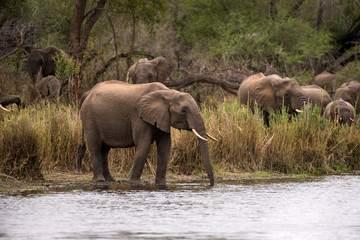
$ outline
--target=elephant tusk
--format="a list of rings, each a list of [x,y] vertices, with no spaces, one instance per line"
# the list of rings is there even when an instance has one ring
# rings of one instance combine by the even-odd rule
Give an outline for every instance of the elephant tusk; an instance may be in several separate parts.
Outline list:
[[[354,119],[350,118],[349,118],[353,123],[354,121]]]
[[[209,141],[207,139],[203,137],[194,129],[192,129],[193,133],[199,138],[205,141]]]
[[[0,104],[0,108],[4,110],[5,111],[10,112],[10,110],[4,107]]]
[[[209,134],[209,133],[206,132],[206,135],[211,139],[215,141],[218,141],[218,139],[217,139]]]
[[[295,109],[295,111],[299,113],[303,113],[303,111],[298,109]]]

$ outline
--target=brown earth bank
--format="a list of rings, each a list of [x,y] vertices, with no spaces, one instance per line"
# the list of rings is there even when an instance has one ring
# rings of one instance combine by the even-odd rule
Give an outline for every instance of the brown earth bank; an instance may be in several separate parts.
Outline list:
[[[43,180],[34,180],[30,181],[24,180],[17,180],[9,176],[3,175],[0,176],[0,195],[22,195],[68,191],[79,189],[88,190],[93,190],[105,188],[110,189],[151,189],[155,190],[157,187],[154,183],[155,177],[150,174],[144,174],[142,177],[142,184],[137,186],[130,184],[128,177],[117,175],[114,176],[116,180],[115,182],[105,182],[99,183],[91,181],[92,177],[92,172],[83,173],[72,171],[52,171],[43,174],[44,178]],[[245,184],[254,183],[285,181],[299,181],[322,177],[326,175],[318,176],[313,176],[305,174],[292,175],[279,173],[256,171],[258,172],[229,172],[215,178],[215,183],[233,181],[240,181]],[[204,176],[170,174],[167,178],[167,184],[170,185],[177,182],[203,182],[207,185],[207,178]],[[351,173],[342,173],[345,174],[360,174],[360,172],[353,172]]]

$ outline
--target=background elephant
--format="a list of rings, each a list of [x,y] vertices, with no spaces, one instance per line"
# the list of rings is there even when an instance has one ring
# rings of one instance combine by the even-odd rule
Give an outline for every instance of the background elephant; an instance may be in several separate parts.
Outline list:
[[[50,47],[42,48],[33,48],[30,52],[29,56],[27,60],[27,67],[30,74],[35,81],[37,77],[39,74],[43,77],[50,75],[55,75],[55,62],[54,57],[56,57],[56,54],[61,54],[66,57],[68,57],[68,56],[62,49],[52,46],[48,46]]]
[[[83,125],[83,129],[88,148],[90,152],[93,165],[93,181],[110,181],[114,180],[109,171],[108,164],[108,155],[110,148],[125,148],[135,146],[135,160],[131,175],[131,182],[139,183],[151,144],[156,140],[157,148],[157,161],[156,184],[165,184],[165,177],[171,145],[170,126],[178,129],[191,130],[199,137],[199,145],[204,165],[210,181],[210,185],[214,185],[214,179],[212,167],[210,161],[205,125],[197,105],[191,95],[174,90],[169,89],[161,83],[135,84],[129,84],[118,81],[110,81],[97,84],[89,91],[81,106],[80,115]],[[79,156],[76,167],[81,168],[81,160],[86,149],[83,140],[83,145],[79,147]]]
[[[20,97],[16,95],[9,95],[1,91],[1,88],[0,91],[0,107],[1,109],[9,111],[6,109],[1,108],[4,107],[4,108],[8,105],[13,104],[17,104],[19,108],[25,106],[21,101]]]
[[[334,95],[336,89],[339,85],[337,82],[337,78],[339,77],[335,74],[324,71],[324,72],[321,73],[315,76],[311,83],[312,84],[316,85],[327,91],[331,97]]]
[[[173,70],[174,66],[169,60],[163,57],[158,57],[150,61],[146,58],[141,59],[131,66],[128,71],[128,78],[131,79],[134,84],[145,83],[155,82],[159,82],[163,83],[170,75]]]
[[[355,111],[357,115],[358,114],[360,113],[360,105],[359,101],[360,97],[360,82],[352,81],[351,82],[345,83],[340,86],[336,91],[334,97],[335,100],[340,99],[341,99],[349,103],[353,106],[355,107]]]
[[[341,123],[351,125],[353,122],[355,118],[355,110],[353,106],[349,103],[341,99],[339,99],[333,101],[326,106],[325,113],[325,117],[329,119],[334,121],[336,118]]]
[[[283,79],[277,75],[264,76],[261,72],[257,74],[252,75],[244,80],[241,84],[238,91],[238,96],[241,104],[249,105],[252,111],[254,110],[255,101],[263,111],[264,123],[269,127],[269,114],[271,110],[280,111],[284,105],[288,108],[288,113],[292,114],[302,108],[306,102],[306,98],[303,91],[298,82],[294,79],[285,78]]]
[[[331,102],[332,102],[332,99],[329,94],[325,90],[320,87],[316,85],[309,85],[305,86],[301,86],[308,103],[311,103],[320,107],[322,113],[327,105]]]
[[[38,93],[40,94],[41,98],[56,100],[60,95],[61,85],[61,81],[54,76],[50,75],[37,80],[35,87]]]

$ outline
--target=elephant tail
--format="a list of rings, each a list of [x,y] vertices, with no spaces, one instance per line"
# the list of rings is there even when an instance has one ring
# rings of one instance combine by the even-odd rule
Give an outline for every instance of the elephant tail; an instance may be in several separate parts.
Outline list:
[[[84,155],[86,151],[86,146],[84,138],[84,130],[82,127],[82,142],[80,146],[79,144],[78,151],[78,156],[76,164],[76,168],[79,172],[81,170],[82,164],[82,160]]]

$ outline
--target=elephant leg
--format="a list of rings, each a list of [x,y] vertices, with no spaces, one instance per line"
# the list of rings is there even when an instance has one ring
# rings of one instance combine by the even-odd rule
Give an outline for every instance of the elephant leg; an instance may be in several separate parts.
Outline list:
[[[267,111],[263,111],[263,117],[264,123],[268,128],[269,126],[269,113]]]
[[[157,145],[157,165],[156,180],[156,184],[161,185],[165,185],[166,183],[166,178],[165,180],[168,161],[170,155],[171,145],[171,135],[169,134],[164,134],[159,137],[156,141]]]
[[[136,145],[135,150],[135,159],[134,164],[132,170],[130,181],[137,184],[140,183],[140,177],[143,171],[150,148],[152,142],[151,139],[147,141],[145,141],[145,140]]]
[[[103,174],[101,156],[100,149],[97,151],[90,151],[91,153],[91,158],[93,165],[93,173],[94,175],[92,181],[98,182],[102,182],[105,181],[105,178]]]
[[[102,155],[103,157],[102,149],[102,145],[103,145],[100,139],[98,139],[98,135],[96,133],[92,132],[90,135],[85,133],[85,137],[87,141],[88,149],[90,153],[93,167],[93,173],[94,175],[92,181],[100,182],[105,181],[105,178],[103,174],[103,166]]]
[[[105,179],[105,181],[115,181],[115,179],[111,176],[108,165],[108,154],[110,150],[110,147],[104,144],[103,143],[101,150],[101,156],[102,172]]]

